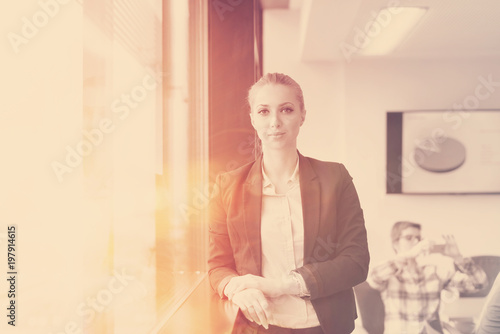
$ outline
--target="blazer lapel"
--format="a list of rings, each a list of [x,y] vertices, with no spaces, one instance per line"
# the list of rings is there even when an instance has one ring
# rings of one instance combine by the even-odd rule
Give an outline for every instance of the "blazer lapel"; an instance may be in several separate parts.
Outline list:
[[[261,275],[261,212],[262,190],[262,177],[261,168],[262,156],[256,160],[249,173],[243,189],[243,199],[244,221],[245,234],[247,239],[246,242],[252,255],[254,262],[253,270],[252,274],[257,275]]]
[[[320,221],[320,185],[316,175],[308,159],[303,156],[299,152],[299,171],[303,214],[304,234],[304,264],[311,262],[313,249],[318,233]]]

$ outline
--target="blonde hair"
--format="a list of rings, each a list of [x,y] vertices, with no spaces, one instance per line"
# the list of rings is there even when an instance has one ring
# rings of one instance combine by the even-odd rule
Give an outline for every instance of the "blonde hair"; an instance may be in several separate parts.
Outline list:
[[[259,89],[266,85],[271,84],[279,84],[291,87],[296,91],[296,95],[298,100],[301,111],[305,110],[303,93],[301,88],[299,84],[293,79],[289,76],[281,73],[268,73],[263,76],[255,83],[251,87],[248,92],[248,101],[250,108],[250,112],[256,94]]]

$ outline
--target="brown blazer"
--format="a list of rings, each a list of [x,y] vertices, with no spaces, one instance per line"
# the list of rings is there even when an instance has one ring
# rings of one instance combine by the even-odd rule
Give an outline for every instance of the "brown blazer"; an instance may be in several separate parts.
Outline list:
[[[302,275],[311,294],[310,298],[323,330],[325,334],[342,334],[352,332],[357,315],[352,287],[366,280],[369,263],[369,255],[363,214],[352,179],[344,166],[338,163],[320,161],[299,155],[299,170],[303,212],[304,230],[304,265],[296,270]],[[218,176],[216,182],[210,204],[209,233],[209,275],[211,286],[223,298],[223,289],[232,276],[251,274],[261,276],[261,244],[260,231],[262,178],[261,169],[262,157],[255,161],[230,172]]]

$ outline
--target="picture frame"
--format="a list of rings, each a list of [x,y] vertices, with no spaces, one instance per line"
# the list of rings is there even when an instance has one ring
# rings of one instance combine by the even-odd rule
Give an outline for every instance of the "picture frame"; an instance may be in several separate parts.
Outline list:
[[[485,110],[427,110],[387,111],[387,142],[386,193],[391,194],[500,194],[500,110],[483,109]]]

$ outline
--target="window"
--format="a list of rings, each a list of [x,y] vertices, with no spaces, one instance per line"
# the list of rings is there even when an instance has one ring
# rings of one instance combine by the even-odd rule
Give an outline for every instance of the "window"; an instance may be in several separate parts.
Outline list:
[[[94,282],[85,287],[84,295],[92,295],[99,286],[121,273],[130,279],[122,293],[115,295],[113,307],[101,312],[86,326],[97,332],[134,333],[152,331],[167,320],[207,274],[206,260],[208,239],[206,213],[215,174],[230,169],[253,159],[253,133],[245,104],[246,91],[255,79],[259,68],[256,27],[260,21],[258,2],[232,2],[233,8],[221,17],[219,9],[202,0],[179,1],[165,0],[133,1],[84,1],[83,115],[84,137],[97,143],[94,152],[83,160],[86,204],[86,219],[91,227],[100,231],[92,240],[94,250],[85,255],[85,274]]]

